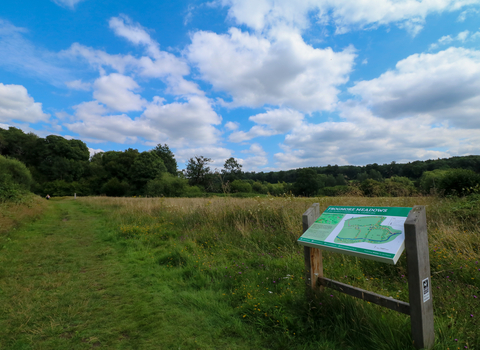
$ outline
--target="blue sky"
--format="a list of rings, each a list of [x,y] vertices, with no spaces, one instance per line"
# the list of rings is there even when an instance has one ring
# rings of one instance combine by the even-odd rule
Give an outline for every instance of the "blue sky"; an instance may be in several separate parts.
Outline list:
[[[200,155],[212,158],[214,168],[220,169],[227,158],[236,157],[246,171],[284,170],[312,166],[404,162],[480,153],[480,0],[372,0],[368,1],[348,0],[239,0],[189,1],[3,0],[0,6],[0,127],[14,126],[43,137],[50,134],[83,140],[93,152],[134,148],[144,151],[165,143],[172,149],[181,169],[191,156]]]

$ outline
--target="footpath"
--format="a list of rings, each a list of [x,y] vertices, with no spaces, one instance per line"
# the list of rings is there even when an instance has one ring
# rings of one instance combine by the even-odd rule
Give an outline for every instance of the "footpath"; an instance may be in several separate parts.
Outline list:
[[[107,344],[114,348],[138,348],[139,323],[145,315],[140,307],[131,301],[139,291],[121,259],[121,253],[108,240],[109,227],[100,213],[92,211],[71,199],[51,199],[43,217],[10,233],[8,243],[0,251],[0,349],[87,349],[103,347]]]

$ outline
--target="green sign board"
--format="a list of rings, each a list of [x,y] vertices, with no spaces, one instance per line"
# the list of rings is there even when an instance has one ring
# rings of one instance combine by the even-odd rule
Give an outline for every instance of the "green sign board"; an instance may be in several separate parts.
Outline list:
[[[393,264],[397,262],[405,247],[404,240],[404,223],[409,213],[412,208],[396,207],[362,207],[340,206],[329,206],[315,222],[298,240],[299,244],[312,247],[356,256]]]

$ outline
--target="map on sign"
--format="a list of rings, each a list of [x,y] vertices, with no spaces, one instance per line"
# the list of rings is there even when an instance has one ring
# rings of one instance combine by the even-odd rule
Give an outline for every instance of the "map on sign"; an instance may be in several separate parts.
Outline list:
[[[383,244],[392,241],[402,234],[402,230],[396,230],[389,226],[385,226],[381,224],[387,219],[383,216],[360,216],[362,217],[352,218],[344,221],[343,227],[335,238],[334,242],[349,244],[361,242],[365,242],[375,244]]]
[[[298,240],[299,244],[371,259],[388,263],[395,264],[400,256],[404,249],[404,223],[411,208],[386,207],[345,207],[332,206],[327,209],[303,235]]]

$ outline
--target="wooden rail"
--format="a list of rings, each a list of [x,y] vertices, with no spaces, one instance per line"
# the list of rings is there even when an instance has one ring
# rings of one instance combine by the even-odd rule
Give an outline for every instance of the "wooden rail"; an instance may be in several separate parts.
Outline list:
[[[322,277],[317,280],[320,285],[327,287],[357,298],[382,306],[393,310],[399,312],[410,315],[410,304],[408,303],[391,298],[386,297],[382,295],[358,288],[330,279]]]

